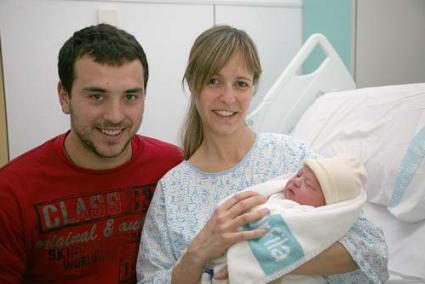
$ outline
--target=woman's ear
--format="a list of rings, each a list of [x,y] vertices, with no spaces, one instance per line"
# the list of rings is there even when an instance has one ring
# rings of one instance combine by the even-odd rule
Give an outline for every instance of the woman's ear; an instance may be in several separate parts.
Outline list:
[[[258,84],[254,84],[252,88],[253,89],[252,94],[255,95],[258,89]]]
[[[70,113],[70,95],[61,82],[58,82],[57,89],[59,99],[63,113],[68,114]]]
[[[186,85],[188,88],[190,92],[190,94],[193,94],[193,90],[192,87],[193,89],[192,83],[189,76],[188,78],[187,76],[186,81]]]

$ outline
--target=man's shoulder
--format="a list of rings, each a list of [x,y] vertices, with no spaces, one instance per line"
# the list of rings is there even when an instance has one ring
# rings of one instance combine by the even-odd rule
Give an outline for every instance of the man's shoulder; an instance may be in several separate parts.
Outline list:
[[[29,173],[33,173],[41,170],[52,164],[52,158],[57,160],[55,145],[61,139],[62,135],[61,135],[48,140],[36,147],[31,149],[16,157],[10,161],[0,169],[0,176],[7,177],[7,176],[11,177],[16,175],[21,176],[25,176]]]
[[[31,164],[37,162],[37,163],[41,162],[50,155],[51,151],[54,151],[54,145],[57,141],[63,135],[61,135],[50,139],[39,145],[21,154],[14,158],[10,161],[2,168],[0,170],[4,170],[13,167],[23,165]]]
[[[140,135],[135,135],[134,138],[135,139],[138,141],[139,141],[149,147],[155,147],[173,150],[176,150],[181,151],[179,147],[175,145],[168,142],[151,137]]]
[[[142,150],[154,150],[163,152],[179,156],[182,156],[182,149],[177,146],[168,142],[154,138],[146,136],[139,135],[135,135],[134,138],[135,142],[142,146],[144,149]]]
[[[182,149],[175,145],[168,142],[164,141],[154,138],[140,135],[134,135],[133,141],[137,146],[139,150],[144,154],[142,155],[147,155],[151,157],[160,158],[170,159],[175,160],[179,162],[183,159],[183,154]]]

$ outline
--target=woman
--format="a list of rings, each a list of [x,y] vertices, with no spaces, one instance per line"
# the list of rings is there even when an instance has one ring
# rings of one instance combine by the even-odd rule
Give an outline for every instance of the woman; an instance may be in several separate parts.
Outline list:
[[[266,234],[264,230],[242,231],[241,226],[264,217],[268,213],[267,209],[250,213],[250,209],[265,202],[265,198],[252,192],[240,193],[216,208],[220,200],[247,187],[296,170],[302,166],[304,159],[318,157],[307,146],[287,136],[278,134],[257,134],[247,127],[244,120],[261,73],[261,67],[254,43],[245,32],[228,26],[216,26],[201,34],[193,45],[184,77],[192,93],[191,103],[184,133],[184,143],[185,160],[165,175],[159,182],[145,221],[137,266],[138,275],[142,283],[198,283],[202,273],[212,260],[224,254],[231,245],[239,241],[257,238]],[[361,216],[346,236],[312,260],[298,268],[294,273],[328,275],[327,281],[380,282],[387,278],[387,251],[382,232]]]

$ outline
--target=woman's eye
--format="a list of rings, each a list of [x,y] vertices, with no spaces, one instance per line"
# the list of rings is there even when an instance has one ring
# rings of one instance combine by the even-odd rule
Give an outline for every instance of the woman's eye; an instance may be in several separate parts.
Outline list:
[[[243,81],[238,81],[237,84],[238,87],[245,88],[249,87],[249,84],[247,82]]]
[[[209,85],[217,85],[219,81],[215,78],[211,78],[208,82]]]

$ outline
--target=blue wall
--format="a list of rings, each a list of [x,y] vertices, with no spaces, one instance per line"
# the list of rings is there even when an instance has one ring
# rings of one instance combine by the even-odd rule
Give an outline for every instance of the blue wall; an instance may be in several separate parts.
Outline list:
[[[304,0],[303,19],[303,36],[304,42],[312,33],[321,33],[326,36],[338,53],[349,70],[353,73],[352,64],[352,34],[354,30],[352,25],[353,21],[353,0]],[[315,50],[311,56],[304,65],[304,73],[308,73],[314,71],[323,59],[323,53],[319,50]]]

